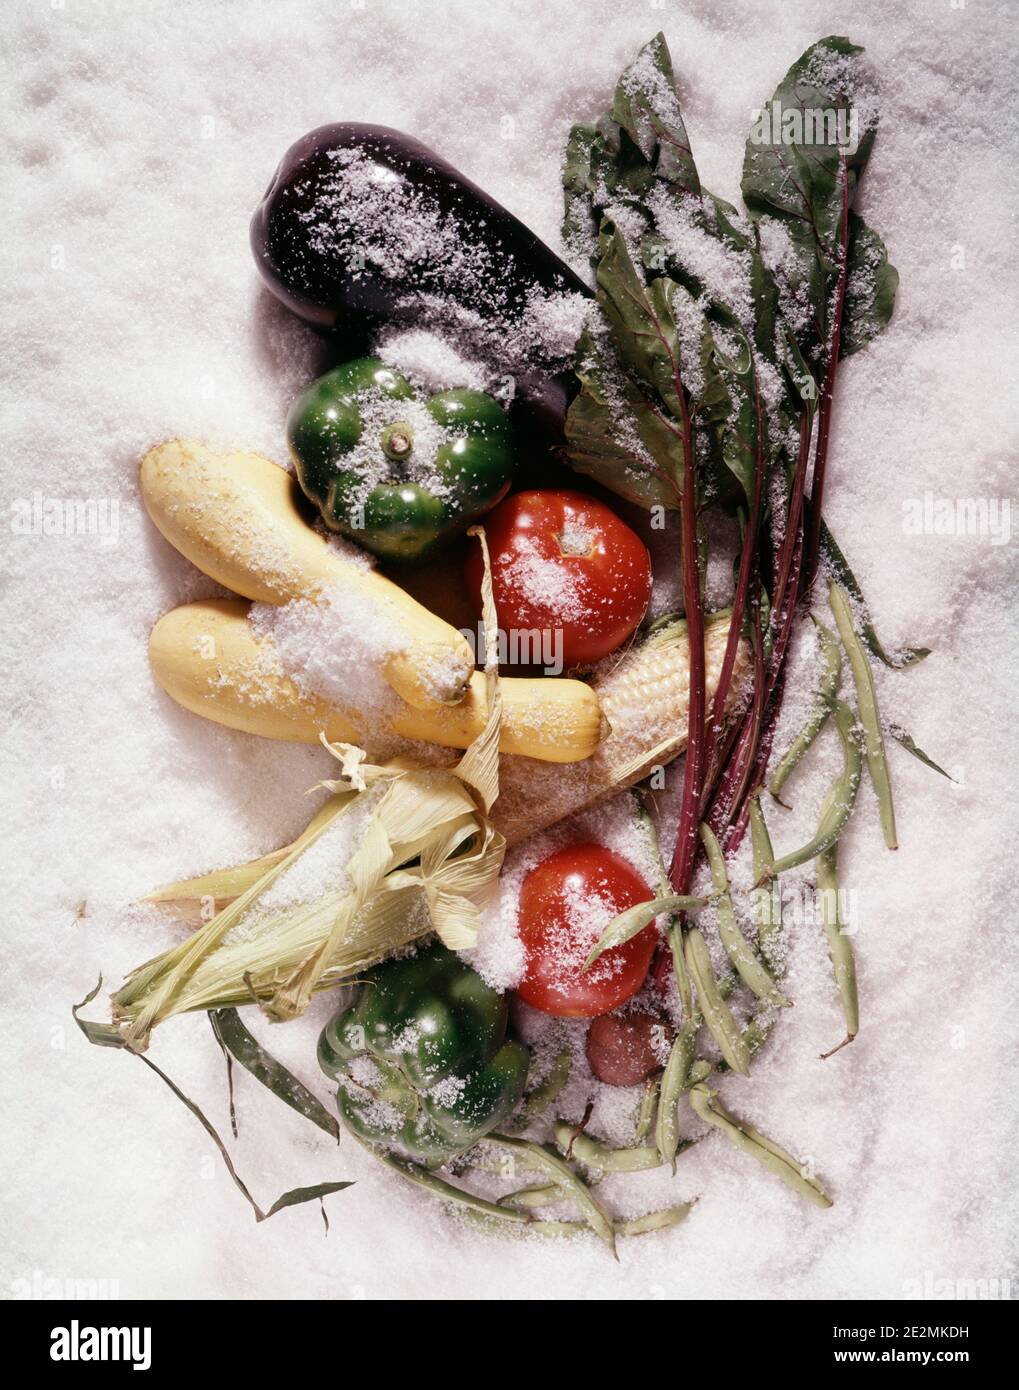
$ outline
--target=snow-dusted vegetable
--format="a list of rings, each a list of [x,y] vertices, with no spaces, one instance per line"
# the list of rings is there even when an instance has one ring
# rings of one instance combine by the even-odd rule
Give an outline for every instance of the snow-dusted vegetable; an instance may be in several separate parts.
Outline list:
[[[652,593],[652,565],[647,549],[639,536],[602,501],[569,489],[547,489],[519,491],[504,500],[486,520],[486,533],[491,559],[493,593],[499,624],[503,631],[551,630],[562,635],[562,660],[567,670],[592,666],[619,649],[643,621]],[[467,556],[466,579],[475,596],[481,593],[480,557],[475,549]]]
[[[113,1017],[121,1040],[143,1051],[153,1028],[165,1019],[187,1011],[219,1009],[256,1000],[276,1022],[302,1015],[315,991],[334,987],[434,931],[450,949],[465,949],[475,944],[482,908],[493,892],[503,859],[504,842],[488,817],[498,792],[498,764],[493,721],[455,768],[440,771],[366,764],[363,751],[345,743],[329,747],[340,764],[340,777],[324,784],[335,795],[283,857],[274,856],[240,894],[186,940],[132,971],[113,999]]]
[[[292,404],[287,425],[289,447],[301,485],[330,530],[341,532],[380,556],[399,561],[419,561],[491,509],[509,488],[513,462],[509,421],[498,400],[478,390],[457,389],[426,396],[377,358],[360,358],[339,366],[312,383]]]
[[[538,778],[533,766],[509,760],[502,770],[501,794],[496,816],[510,843],[593,805],[651,775],[659,786],[662,770],[686,748],[691,652],[686,624],[681,619],[663,618],[642,641],[636,642],[621,655],[609,659],[591,680],[609,729],[590,758],[571,767],[558,769],[555,777]],[[704,643],[705,688],[709,696],[715,691],[723,664],[728,635],[727,614],[721,613],[706,620]],[[726,717],[744,692],[750,668],[750,646],[742,640],[735,651],[733,676],[725,706]]]
[[[387,961],[366,975],[355,1003],[343,1009],[326,1025],[319,1039],[318,1056],[323,1071],[338,1084],[337,1103],[343,1121],[361,1139],[433,1165],[468,1149],[509,1115],[522,1096],[529,1065],[528,1049],[506,1036],[508,1013],[507,1001],[453,953],[436,943],[414,955]]]
[[[227,726],[271,738],[316,744],[323,733],[333,741],[367,743],[396,736],[466,749],[484,728],[490,711],[484,675],[474,672],[464,697],[457,705],[415,708],[394,697],[375,708],[340,707],[303,690],[282,670],[270,636],[258,637],[248,619],[248,605],[236,600],[212,599],[182,606],[161,617],[150,636],[150,660],[155,675],[167,693],[189,710]],[[603,722],[596,693],[585,682],[565,678],[545,679],[506,678],[500,682],[504,714],[499,736],[500,750],[547,762],[567,763],[588,758],[598,745]]]
[[[479,331],[500,375],[513,374],[519,403],[544,436],[561,437],[562,421],[575,382],[568,368],[573,342],[565,343],[565,360],[539,360],[532,330],[517,333],[536,304],[589,293],[583,281],[527,227],[439,155],[411,136],[390,128],[347,121],[314,129],[286,151],[251,222],[251,244],[258,269],[272,293],[310,324],[341,333],[362,327],[366,319],[415,324],[441,322],[454,338]]]
[[[465,637],[386,578],[337,549],[308,524],[298,506],[300,492],[292,476],[260,455],[241,452],[219,453],[194,440],[171,440],[152,449],[140,463],[141,493],[152,520],[169,542],[206,574],[245,598],[278,605],[300,598],[316,598],[327,592],[342,593],[364,613],[364,625],[379,624],[399,635],[393,649],[382,660],[382,674],[397,693],[415,708],[457,703],[465,695],[474,662]]]
[[[586,1057],[594,1075],[607,1085],[623,1087],[635,1086],[663,1068],[663,1047],[668,1047],[670,1030],[661,1018],[644,1011],[634,1011],[625,1014],[611,1013],[593,1019],[585,1040]]]
[[[652,925],[603,953],[594,969],[585,967],[601,921],[651,898],[651,891],[636,870],[619,855],[594,842],[567,846],[544,859],[529,872],[520,889],[517,926],[525,957],[524,974],[516,993],[534,1009],[557,1016],[590,1018],[611,1012],[641,988],[658,940]]]

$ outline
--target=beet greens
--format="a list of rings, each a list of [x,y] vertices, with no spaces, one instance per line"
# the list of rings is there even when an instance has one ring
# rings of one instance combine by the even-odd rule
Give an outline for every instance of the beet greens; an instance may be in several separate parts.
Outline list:
[[[907,666],[928,654],[921,648],[890,655],[879,641],[859,587],[822,517],[839,361],[867,346],[890,320],[898,277],[881,238],[852,208],[876,135],[876,96],[856,45],[834,36],[812,45],[789,70],[758,117],[746,145],[741,183],[745,215],[702,188],[683,118],[668,48],[659,33],[620,77],[610,109],[595,124],[572,127],[564,167],[564,237],[573,251],[590,258],[598,300],[577,350],[579,389],[566,419],[567,454],[572,466],[635,503],[679,512],[683,600],[692,649],[687,744],[678,832],[669,873],[674,893],[687,893],[705,843],[733,855],[753,817],[763,827],[760,803],[785,686],[786,660],[797,623],[809,614],[821,565],[853,625],[844,635],[859,666],[864,645],[887,666]],[[717,689],[707,710],[703,650],[706,514],[713,508],[736,520],[739,529],[728,642]],[[726,717],[739,641],[752,648],[754,680]],[[882,746],[871,768],[886,780]],[[834,880],[833,854],[823,865],[826,885]],[[881,731],[870,717],[868,737],[876,744]]]

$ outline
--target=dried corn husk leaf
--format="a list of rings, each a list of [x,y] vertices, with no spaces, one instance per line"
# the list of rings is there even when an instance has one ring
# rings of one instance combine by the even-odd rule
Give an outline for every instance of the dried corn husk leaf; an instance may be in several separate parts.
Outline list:
[[[229,1152],[218,1132],[198,1105],[182,1091],[169,1075],[148,1058],[139,1055],[138,1059],[159,1077],[175,1096],[199,1122],[216,1147],[233,1183],[251,1207],[258,1223],[292,1206],[316,1200],[320,1202],[323,1221],[328,1232],[329,1225],[323,1198],[352,1186],[348,1180],[321,1183],[292,1189],[281,1195],[267,1211],[263,1211],[236,1169]],[[237,1018],[236,1029],[230,1033],[231,1052],[265,1085],[295,1109],[339,1140],[339,1128],[325,1110],[288,1070],[263,1051]],[[82,1019],[79,1012],[96,998],[104,983],[101,975],[96,985],[71,1011],[76,1024],[91,1044],[126,1049],[126,1039],[108,1025]],[[251,1043],[251,1049],[242,1045],[243,1036]],[[222,1046],[227,1039],[217,1030]]]
[[[286,846],[243,864],[166,885],[143,898],[142,902],[184,906],[212,898],[220,908],[225,906],[256,883],[269,869],[279,864],[293,851],[307,844],[321,825],[330,821],[340,805],[335,796],[327,801],[298,838]],[[348,790],[340,794],[348,799],[353,794]]]
[[[468,535],[476,537],[481,547],[483,561],[482,590],[482,613],[486,658],[485,666],[486,698],[489,715],[484,730],[465,752],[455,770],[458,777],[476,790],[486,813],[490,812],[499,794],[499,733],[502,710],[502,697],[499,685],[498,670],[497,616],[494,602],[489,551],[483,526],[469,528]]]
[[[142,1051],[155,1024],[184,1011],[219,1009],[256,1000],[274,1022],[303,1014],[315,990],[330,988],[433,930],[453,950],[475,945],[482,908],[495,888],[506,844],[487,818],[487,796],[497,794],[497,720],[490,753],[476,760],[469,782],[455,770],[422,769],[402,762],[381,766],[366,763],[363,752],[348,745],[326,745],[341,764],[341,778],[326,784],[334,794],[290,849],[234,871],[233,883],[246,884],[238,897],[184,942],[135,971],[113,999],[114,1018],[127,1045]],[[305,898],[267,894],[331,829],[348,816],[346,860],[330,863],[331,889],[304,886]],[[188,891],[195,881],[170,887]]]
[[[122,1032],[128,1045],[140,1050],[146,1045],[150,1030],[157,1020],[183,1010],[175,1004],[181,988],[198,966],[238,923],[255,901],[303,854],[307,852],[333,824],[337,817],[350,811],[354,801],[347,801],[336,808],[331,816],[323,818],[314,834],[309,834],[301,848],[296,847],[228,906],[184,942],[150,961],[133,972],[113,1000],[115,1021],[129,1020]],[[191,1004],[183,1007],[208,1007]]]

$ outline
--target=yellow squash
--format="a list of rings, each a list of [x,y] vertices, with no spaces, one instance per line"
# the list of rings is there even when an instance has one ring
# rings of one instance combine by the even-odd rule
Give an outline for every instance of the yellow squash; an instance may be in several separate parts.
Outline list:
[[[467,692],[474,659],[462,634],[410,597],[404,590],[370,568],[347,558],[305,520],[299,509],[297,484],[286,471],[259,455],[241,452],[216,453],[195,440],[171,440],[152,449],[140,463],[141,492],[152,520],[167,539],[202,571],[243,597],[279,606],[295,598],[314,599],[324,591],[349,594],[351,605],[363,609],[366,623],[376,622],[398,632],[403,641],[384,661],[383,676],[409,705],[422,708],[457,704]]]
[[[479,671],[471,677],[466,695],[458,705],[416,709],[394,698],[377,710],[337,709],[321,698],[307,695],[282,669],[270,640],[257,638],[248,621],[248,604],[235,600],[208,600],[175,608],[157,623],[150,637],[150,659],[154,673],[167,693],[189,710],[227,726],[271,738],[316,743],[323,731],[330,740],[374,746],[381,732],[463,750],[483,731],[487,717],[485,678]],[[598,744],[603,726],[598,700],[590,686],[573,679],[506,679],[500,681],[503,703],[500,751],[546,762],[565,763],[587,759]]]

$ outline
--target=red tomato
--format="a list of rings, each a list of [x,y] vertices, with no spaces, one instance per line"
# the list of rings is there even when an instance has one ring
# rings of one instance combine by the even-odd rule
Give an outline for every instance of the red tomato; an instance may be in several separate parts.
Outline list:
[[[565,1017],[592,1017],[612,1011],[638,991],[645,978],[659,938],[653,923],[628,942],[605,952],[587,971],[582,966],[606,925],[615,915],[654,896],[643,879],[625,859],[600,845],[589,843],[561,849],[537,865],[524,880],[519,898],[518,929],[525,953],[525,978],[516,992],[523,1001],[542,1012]]]
[[[617,649],[632,633],[645,614],[651,594],[652,572],[649,554],[640,537],[601,502],[571,490],[533,490],[510,495],[483,520],[491,559],[494,596],[499,625],[504,633],[549,629],[562,631],[562,658],[566,669],[593,664]],[[478,546],[470,550],[466,568],[467,583],[479,607],[483,566]]]

